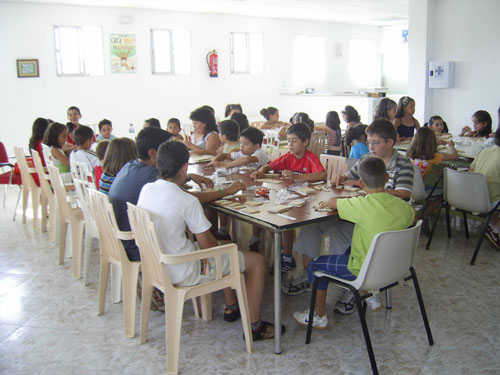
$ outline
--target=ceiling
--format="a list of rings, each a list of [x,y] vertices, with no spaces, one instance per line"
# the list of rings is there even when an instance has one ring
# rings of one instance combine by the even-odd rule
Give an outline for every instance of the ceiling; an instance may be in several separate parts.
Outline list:
[[[382,26],[408,23],[408,0],[7,0],[7,2],[30,3],[38,3],[111,7],[164,10],[189,12],[228,14],[262,17],[312,20]]]

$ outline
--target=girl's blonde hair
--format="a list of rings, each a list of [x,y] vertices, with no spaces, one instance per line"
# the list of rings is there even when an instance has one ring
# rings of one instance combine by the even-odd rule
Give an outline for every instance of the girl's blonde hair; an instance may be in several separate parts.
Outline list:
[[[113,176],[117,175],[120,169],[128,162],[137,158],[136,146],[134,141],[128,138],[116,138],[110,142],[105,155],[103,163],[103,172]]]
[[[435,154],[437,150],[437,139],[433,130],[427,127],[422,127],[417,130],[409,147],[407,151],[407,156],[412,159],[419,159],[426,160],[433,159]]]

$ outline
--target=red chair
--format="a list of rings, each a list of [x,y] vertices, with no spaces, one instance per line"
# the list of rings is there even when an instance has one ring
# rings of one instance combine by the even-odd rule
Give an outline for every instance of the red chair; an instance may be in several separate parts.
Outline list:
[[[14,173],[14,166],[9,160],[4,144],[0,141],[0,167],[1,171],[0,176],[0,184],[4,186],[3,203],[3,207],[5,208],[6,196],[6,189],[7,185],[17,185],[20,189],[16,205],[14,212],[14,219],[19,202],[21,194],[22,188],[22,184],[21,175]],[[6,172],[4,171],[6,168],[10,168],[10,170]]]

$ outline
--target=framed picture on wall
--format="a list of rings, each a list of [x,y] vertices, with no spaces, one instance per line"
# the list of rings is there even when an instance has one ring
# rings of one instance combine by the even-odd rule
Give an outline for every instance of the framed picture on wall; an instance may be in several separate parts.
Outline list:
[[[17,62],[17,70],[18,78],[35,77],[39,77],[39,70],[38,59],[18,59]]]

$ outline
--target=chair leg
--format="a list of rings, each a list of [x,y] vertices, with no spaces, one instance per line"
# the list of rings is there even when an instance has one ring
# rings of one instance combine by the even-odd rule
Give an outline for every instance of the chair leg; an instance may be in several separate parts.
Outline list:
[[[49,238],[50,242],[55,242],[56,240],[56,224],[57,222],[56,217],[56,213],[55,202],[51,203],[49,201]]]
[[[23,188],[23,206],[22,223],[25,224],[26,224],[26,213],[28,202],[28,200],[29,190]]]
[[[442,201],[441,205],[440,205],[436,214],[436,216],[433,223],[430,235],[429,236],[426,246],[426,250],[430,249],[429,248],[434,234],[437,224],[438,223],[441,210],[444,204],[444,201]]]
[[[33,228],[35,231],[38,227],[38,214],[40,203],[40,188],[34,188],[31,192],[32,200],[33,220]]]
[[[140,329],[140,344],[144,344],[146,342],[150,311],[152,298],[153,288],[150,281],[149,282],[147,278],[143,272],[142,277],[142,297],[141,306]],[[170,304],[171,303],[165,304],[166,310]],[[168,316],[165,311],[165,317]]]
[[[470,262],[470,265],[474,265],[477,256],[483,240],[485,236],[485,233],[487,229],[491,219],[493,215],[493,213],[487,217],[483,224],[483,226],[479,235],[479,238],[475,248],[475,250]]]
[[[17,212],[17,208],[18,208],[22,192],[22,188],[23,187],[19,186],[20,190],[19,191],[18,196],[15,207],[14,211],[13,220],[14,222],[16,217]]]
[[[121,268],[114,264],[111,264],[111,281],[112,303],[116,304],[121,302],[122,277],[122,272]]]
[[[177,374],[178,370],[180,343],[181,326],[182,324],[183,304],[184,305],[182,295],[178,295],[176,296],[168,297],[169,302],[166,306],[165,316],[166,324],[166,335],[167,357],[167,374]]]
[[[72,258],[72,263],[73,277],[76,279],[80,279],[81,275],[81,261],[82,253],[81,255],[83,235],[84,223],[83,221],[81,222],[72,222],[71,225],[72,247],[73,251]]]
[[[391,289],[387,289],[385,290],[386,302],[386,309],[392,309],[392,296]]]
[[[194,313],[196,318],[200,319],[200,311],[198,305],[197,298],[195,297],[191,299],[192,301]]]
[[[88,277],[90,265],[90,258],[92,254],[93,246],[93,238],[91,233],[85,227],[85,241],[84,262],[84,278],[83,282],[85,286],[88,285]]]
[[[135,314],[136,308],[137,288],[139,264],[133,263],[122,270],[123,290],[123,307],[125,331],[125,336],[131,338],[135,337]]]
[[[100,269],[99,284],[98,307],[98,315],[104,314],[105,303],[109,273],[110,264],[106,258],[106,257],[101,256],[100,261]]]
[[[428,339],[429,345],[433,345],[434,343],[431,330],[426,312],[417,277],[416,273],[413,267],[410,267],[410,271],[418,301],[422,317],[426,331]]]
[[[463,212],[463,216],[464,226],[466,237],[466,239],[469,239],[469,234],[467,218],[467,214],[464,210]]]
[[[315,278],[313,282],[310,304],[308,323],[306,335],[306,344],[309,344],[311,340],[312,331],[313,317],[316,299],[317,293],[317,289],[319,281],[319,278]]]
[[[47,218],[48,212],[47,205],[48,207],[48,202],[47,198],[43,192],[42,190],[41,193],[41,200],[40,198],[41,206],[41,231],[42,233],[47,232]]]
[[[67,235],[68,223],[65,221],[60,216],[59,235],[59,255],[58,264],[61,265],[64,263],[64,259],[66,248],[66,239]]]
[[[253,350],[253,338],[251,330],[249,310],[248,303],[246,287],[244,276],[241,272],[239,282],[236,291],[240,309],[241,315],[242,324],[245,337],[247,352],[252,354]]]
[[[446,220],[447,230],[448,238],[451,239],[451,237],[450,214],[449,210],[450,210],[448,206],[445,207],[446,211]]]
[[[204,321],[208,321],[212,320],[212,295],[213,294],[209,293],[201,296],[200,295],[201,301],[202,318]]]
[[[362,304],[359,293],[356,289],[352,289],[351,291],[354,297],[363,333],[371,365],[373,375],[378,375],[378,371],[371,341],[366,321],[366,303]]]

